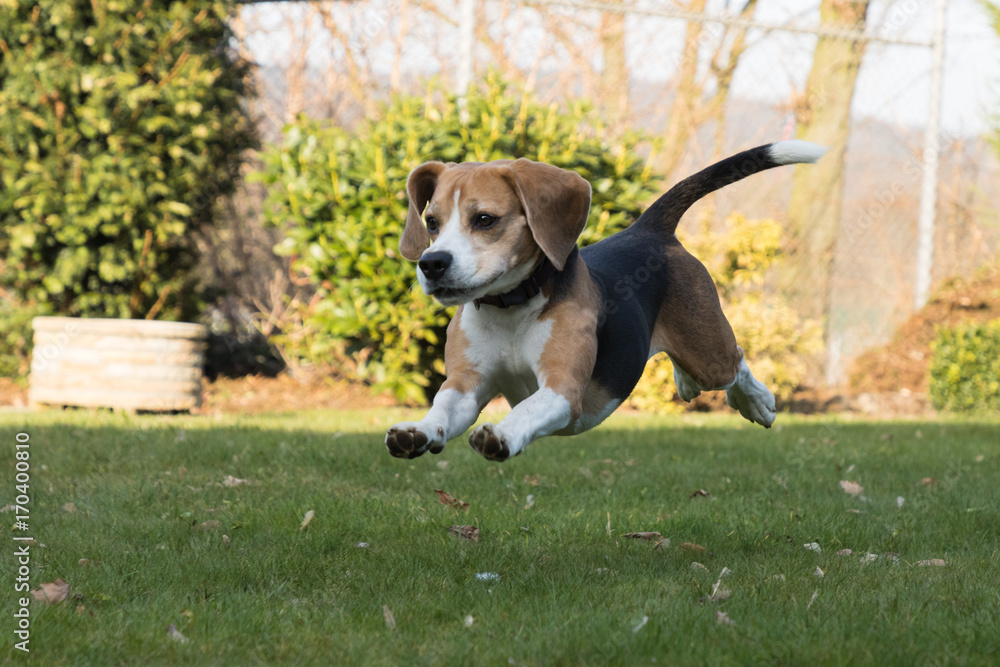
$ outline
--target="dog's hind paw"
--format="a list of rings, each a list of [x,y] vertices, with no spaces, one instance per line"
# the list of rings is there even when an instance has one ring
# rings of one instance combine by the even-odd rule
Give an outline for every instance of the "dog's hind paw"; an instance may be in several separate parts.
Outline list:
[[[415,422],[403,422],[391,427],[386,433],[385,444],[390,454],[395,457],[411,459],[421,455],[428,451],[434,454],[440,453],[445,448],[444,433],[442,427],[436,427],[436,433],[429,437],[425,430],[428,426]]]
[[[776,408],[774,396],[766,386],[754,377],[744,361],[733,385],[726,390],[728,406],[738,410],[743,417],[752,422],[770,428],[776,418]]]
[[[496,461],[505,461],[510,457],[511,453],[505,438],[493,424],[486,423],[477,428],[470,434],[469,441],[471,447],[486,459]]]

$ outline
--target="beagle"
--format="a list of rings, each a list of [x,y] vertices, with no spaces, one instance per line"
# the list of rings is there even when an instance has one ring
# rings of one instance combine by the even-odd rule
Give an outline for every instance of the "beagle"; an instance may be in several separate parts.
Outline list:
[[[446,306],[459,306],[447,330],[445,357],[447,377],[422,421],[397,423],[388,430],[385,443],[392,456],[407,458],[443,451],[445,444],[471,427],[488,401],[502,393],[513,409],[497,424],[483,423],[469,435],[470,446],[487,459],[501,461],[521,453],[530,442],[547,435],[575,435],[599,425],[627,398],[641,377],[648,358],[665,351],[672,361],[678,394],[687,402],[707,390],[726,390],[728,404],[749,420],[769,428],[775,418],[774,396],[751,372],[720,305],[717,289],[704,265],[684,249],[673,233],[683,213],[703,196],[747,176],[781,165],[815,162],[826,150],[810,142],[788,140],[753,148],[723,160],[678,183],[654,203],[630,227],[581,250],[575,245],[590,212],[591,186],[577,173],[525,159],[460,164],[429,162],[415,168],[407,180],[408,214],[400,242],[401,255],[418,263],[418,280],[424,291]]]

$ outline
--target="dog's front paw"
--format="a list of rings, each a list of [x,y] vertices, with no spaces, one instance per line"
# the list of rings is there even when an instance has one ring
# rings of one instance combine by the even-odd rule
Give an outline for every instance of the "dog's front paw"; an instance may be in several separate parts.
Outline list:
[[[471,447],[486,459],[496,461],[505,461],[510,457],[511,453],[505,436],[500,432],[498,427],[487,422],[478,427],[470,434],[469,441]]]
[[[402,422],[391,427],[387,432],[385,442],[389,452],[393,457],[411,459],[421,455],[428,451],[434,454],[440,453],[445,447],[444,431],[442,427],[429,427],[418,422]]]

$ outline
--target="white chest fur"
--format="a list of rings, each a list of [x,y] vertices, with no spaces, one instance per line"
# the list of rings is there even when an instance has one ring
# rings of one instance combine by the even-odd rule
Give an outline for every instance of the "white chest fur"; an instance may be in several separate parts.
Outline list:
[[[536,391],[545,379],[540,368],[540,358],[552,332],[552,320],[539,320],[538,316],[545,304],[544,298],[540,295],[521,307],[506,309],[484,306],[477,311],[472,305],[464,306],[459,325],[470,343],[466,353],[468,360],[478,367],[497,393],[502,393],[512,406],[517,404]]]

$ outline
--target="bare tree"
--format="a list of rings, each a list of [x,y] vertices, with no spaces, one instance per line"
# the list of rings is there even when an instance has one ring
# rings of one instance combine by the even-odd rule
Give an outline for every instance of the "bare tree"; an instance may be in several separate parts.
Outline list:
[[[601,101],[605,114],[611,123],[618,126],[628,122],[629,114],[629,75],[626,57],[625,13],[617,12],[602,12],[600,23],[599,32],[604,62],[604,67],[601,77]],[[621,4],[621,0],[609,0],[609,4]]]
[[[802,316],[824,319],[827,333],[834,254],[842,208],[843,180],[850,111],[855,85],[865,49],[865,41],[820,35],[815,49],[813,63],[804,93],[796,102],[795,111],[798,124],[797,138],[829,146],[829,152],[818,164],[796,168],[793,179],[793,191],[789,207],[789,231],[791,250],[781,284]],[[823,25],[861,31],[865,27],[870,0],[822,0],[820,10]]]

